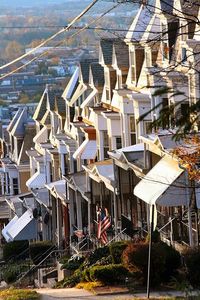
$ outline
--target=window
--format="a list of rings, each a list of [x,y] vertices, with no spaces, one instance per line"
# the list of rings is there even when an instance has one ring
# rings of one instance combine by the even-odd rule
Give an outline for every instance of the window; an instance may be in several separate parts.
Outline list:
[[[106,100],[110,100],[110,93],[109,89],[106,88]]]
[[[162,126],[163,130],[165,128],[169,128],[169,116],[168,111],[169,113],[169,103],[168,98],[163,98],[162,101]]]
[[[78,172],[77,171],[77,162],[78,161],[74,160],[74,173]]]
[[[18,178],[13,178],[13,194],[16,195],[19,193],[18,184]]]
[[[68,155],[66,154],[64,154],[64,174],[62,175],[67,175],[69,172],[69,162]]]
[[[188,62],[187,61],[187,52],[186,48],[183,47],[182,50],[182,58],[181,56],[182,63]]]
[[[118,149],[122,148],[122,141],[121,137],[116,137],[116,149]]]
[[[103,140],[104,154],[104,158],[108,158],[108,153],[107,153],[109,150],[109,138],[107,132],[108,131],[103,131]]]
[[[152,130],[151,131],[151,126],[152,122],[150,121],[144,121],[144,134],[150,134]]]
[[[129,122],[130,132],[130,137],[131,145],[137,144],[136,143],[136,129],[135,122],[135,118],[134,116],[130,116]]]
[[[131,68],[131,80],[134,81],[136,80],[136,76],[135,63],[135,52],[131,52],[130,54]]]
[[[167,26],[166,24],[162,24],[162,45],[161,43],[162,47],[162,56],[163,60],[165,60],[169,58],[169,49],[167,39]]]

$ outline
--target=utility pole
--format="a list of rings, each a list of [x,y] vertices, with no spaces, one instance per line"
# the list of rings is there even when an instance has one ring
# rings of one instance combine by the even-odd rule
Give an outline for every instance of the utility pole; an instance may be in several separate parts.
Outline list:
[[[154,229],[154,215],[155,205],[152,205],[151,210],[151,218],[150,222],[149,239],[149,245],[148,262],[148,266],[147,283],[147,299],[149,299],[150,295],[150,285],[151,281],[150,283],[151,271],[151,260],[152,244],[152,237]]]

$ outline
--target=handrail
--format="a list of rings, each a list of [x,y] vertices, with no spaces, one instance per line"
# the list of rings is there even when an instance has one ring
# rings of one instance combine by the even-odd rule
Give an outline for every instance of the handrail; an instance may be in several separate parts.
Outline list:
[[[36,260],[40,258],[49,252],[49,251],[54,249],[55,247],[56,249],[56,244],[54,244],[43,253],[42,254],[40,253],[34,257],[34,260]]]
[[[106,246],[110,244],[111,242],[116,240],[117,236],[118,237],[123,233],[127,234],[125,232],[126,228],[125,228],[121,231],[116,235],[115,235],[113,239],[111,239],[107,244],[106,242]]]
[[[64,252],[70,249],[70,247],[66,248],[62,250],[58,250],[58,249],[52,251],[41,261],[36,265],[32,266],[32,268],[31,268],[20,277],[16,282],[17,283],[19,282],[24,278],[32,271],[36,269],[48,259],[53,253],[57,253]]]

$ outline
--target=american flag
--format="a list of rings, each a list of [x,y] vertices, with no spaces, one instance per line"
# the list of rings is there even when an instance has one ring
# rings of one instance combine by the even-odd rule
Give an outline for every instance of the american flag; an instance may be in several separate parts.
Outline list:
[[[83,238],[85,236],[83,232],[83,230],[76,229],[78,230],[74,230],[74,234],[79,238]]]
[[[97,235],[98,239],[100,239],[101,240],[103,244],[107,244],[108,240],[107,238],[107,234],[106,230],[110,227],[111,224],[110,219],[106,214],[106,211],[102,209],[101,210],[99,214],[98,223],[98,230]]]

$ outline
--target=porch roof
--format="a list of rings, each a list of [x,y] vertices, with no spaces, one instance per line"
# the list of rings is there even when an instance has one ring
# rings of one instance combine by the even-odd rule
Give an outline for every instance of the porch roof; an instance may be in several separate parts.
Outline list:
[[[144,168],[144,145],[145,144],[142,143],[138,144],[126,147],[112,151],[110,151],[108,152],[109,156],[117,161],[126,165],[127,165],[128,168],[132,168],[136,174],[140,176],[142,171]]]
[[[13,241],[12,240],[12,239],[7,233],[12,226],[14,226],[18,219],[19,219],[18,216],[15,216],[2,230],[2,234],[7,242]]]
[[[37,171],[26,183],[27,187],[31,189],[36,189],[44,187],[44,186],[46,182],[46,177],[44,173],[41,173]]]
[[[181,180],[182,184],[176,184],[175,182],[183,172],[184,170],[180,168],[178,162],[174,159],[166,155],[165,155],[142,179],[136,186],[134,189],[134,195],[146,202],[146,203],[151,205],[156,204],[164,206],[173,206],[186,205],[187,200],[184,194],[184,180],[182,176]],[[180,188],[182,192],[180,196]],[[177,187],[180,187],[178,190]]]
[[[75,159],[79,158],[84,159],[95,159],[95,158],[97,154],[97,144],[96,140],[92,140],[86,139],[79,147],[75,152],[73,155],[74,160]]]
[[[80,192],[84,199],[85,198],[87,201],[89,198],[89,194],[88,196],[89,190],[88,191],[87,180],[86,173],[85,171],[81,171],[76,173],[66,176],[68,177],[65,177],[68,183],[71,188]]]
[[[63,178],[63,180],[56,181],[45,185],[50,192],[54,197],[57,197],[62,200],[64,205],[66,205],[66,182]]]
[[[90,177],[94,180],[98,182],[103,182],[107,188],[113,192],[114,190],[114,169],[113,164],[111,159],[109,160],[107,160],[94,163],[87,166],[83,166],[86,171],[87,172],[88,172]]]
[[[9,241],[20,240],[24,240],[28,239],[28,240],[36,238],[37,233],[36,226],[36,221],[33,216],[32,211],[27,210],[20,218],[16,217],[15,216],[13,221],[13,218],[4,229],[4,232],[2,229],[2,233],[6,240]]]

